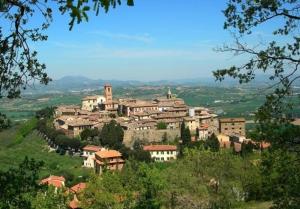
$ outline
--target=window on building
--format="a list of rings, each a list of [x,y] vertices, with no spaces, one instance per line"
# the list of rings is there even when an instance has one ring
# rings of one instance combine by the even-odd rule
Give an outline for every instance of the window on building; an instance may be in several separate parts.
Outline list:
[[[161,157],[161,161],[164,161],[164,159],[165,158]]]
[[[169,151],[167,151],[167,154],[169,154]]]
[[[161,151],[161,154],[164,154],[164,151]]]

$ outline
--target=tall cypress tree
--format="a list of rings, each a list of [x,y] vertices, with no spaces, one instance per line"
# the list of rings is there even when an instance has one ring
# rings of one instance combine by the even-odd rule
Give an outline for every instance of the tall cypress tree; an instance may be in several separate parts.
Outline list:
[[[205,141],[205,147],[209,148],[210,150],[214,152],[218,152],[220,149],[220,144],[218,140],[218,139],[214,133]]]
[[[185,123],[183,122],[182,121],[181,128],[181,135],[182,145],[187,146],[191,144],[191,135],[190,131],[188,127],[185,127]]]

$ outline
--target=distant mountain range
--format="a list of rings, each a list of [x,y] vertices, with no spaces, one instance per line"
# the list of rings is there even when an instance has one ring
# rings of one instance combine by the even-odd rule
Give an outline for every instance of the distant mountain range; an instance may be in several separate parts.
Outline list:
[[[153,81],[145,82],[133,80],[124,81],[120,80],[110,80],[96,79],[92,79],[82,76],[66,76],[59,79],[54,80],[47,85],[38,85],[33,89],[29,89],[24,92],[25,94],[46,93],[54,93],[73,92],[77,92],[92,91],[102,89],[105,83],[109,83],[114,87],[137,86],[143,86],[147,85],[152,86],[172,86],[176,85],[197,86],[208,86],[229,87],[233,87],[239,85],[238,81],[233,79],[226,79],[221,82],[215,82],[214,78],[199,78],[189,79],[167,80]],[[268,76],[265,75],[257,77],[255,81],[243,86],[254,87],[258,87],[267,86]]]

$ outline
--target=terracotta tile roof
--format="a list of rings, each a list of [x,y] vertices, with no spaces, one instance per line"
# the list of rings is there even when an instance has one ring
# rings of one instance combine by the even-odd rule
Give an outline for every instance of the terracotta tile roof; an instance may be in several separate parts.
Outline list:
[[[88,145],[84,147],[83,150],[88,151],[97,152],[101,150],[102,148],[99,146],[92,145]]]
[[[97,156],[98,156],[103,159],[106,158],[122,157],[122,154],[119,152],[115,150],[102,150],[104,151],[99,151],[94,154]]]
[[[57,188],[60,188],[64,186],[65,178],[62,176],[52,176],[52,175],[40,181],[40,184],[44,184],[51,185]]]
[[[74,193],[77,193],[85,189],[86,187],[86,183],[79,183],[70,188],[70,191]]]
[[[177,149],[177,147],[173,145],[146,145],[148,146],[144,146],[143,149],[146,151],[176,151]]]
[[[78,200],[74,198],[69,204],[69,206],[71,209],[75,209],[79,208],[79,201]]]
[[[264,149],[265,149],[271,146],[271,144],[267,142],[262,142],[261,144],[261,148]]]

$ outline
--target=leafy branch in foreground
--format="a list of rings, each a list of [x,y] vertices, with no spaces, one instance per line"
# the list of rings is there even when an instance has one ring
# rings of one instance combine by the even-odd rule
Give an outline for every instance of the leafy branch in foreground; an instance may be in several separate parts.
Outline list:
[[[32,42],[42,41],[46,41],[48,37],[44,33],[52,21],[52,10],[51,6],[58,5],[61,14],[69,13],[70,15],[69,29],[71,30],[75,22],[80,23],[84,20],[88,21],[88,16],[87,12],[90,11],[90,5],[93,5],[94,12],[98,15],[101,7],[106,13],[111,7],[115,8],[116,6],[121,4],[121,0],[76,0],[53,0],[50,2],[47,0],[27,0],[23,1],[19,0],[0,0],[0,15],[2,22],[0,28],[0,98],[4,97],[13,98],[19,97],[22,90],[33,84],[36,80],[43,84],[47,84],[51,80],[45,71],[46,65],[42,63],[38,60],[37,51],[33,50],[31,46]],[[127,5],[132,6],[133,4],[133,0],[127,0]],[[32,19],[38,19],[40,23],[35,23]],[[50,3],[54,1],[54,5]]]
[[[267,96],[265,105],[259,109],[257,116],[258,121],[263,121],[270,117],[274,119],[283,119],[282,114],[291,107],[292,102],[287,102],[286,98],[293,96],[293,84],[300,78],[299,74],[300,54],[300,37],[298,31],[298,26],[300,18],[300,6],[296,0],[272,0],[268,1],[264,0],[247,1],[235,0],[230,0],[226,8],[223,12],[226,18],[224,25],[224,29],[233,29],[235,42],[231,45],[226,45],[216,50],[222,52],[230,52],[237,56],[241,55],[250,57],[248,61],[240,66],[234,65],[228,68],[214,71],[215,80],[221,81],[227,76],[238,79],[240,83],[247,83],[255,79],[258,73],[265,73],[270,74],[269,80],[274,83],[270,88],[275,89],[273,93]],[[281,26],[277,24],[273,32],[273,38],[278,37],[283,37],[285,41],[281,42],[272,41],[267,44],[262,44],[252,47],[243,42],[243,38],[252,33],[255,27],[266,24],[272,20],[284,23]]]
[[[228,68],[215,71],[214,74],[216,80],[221,81],[227,76],[238,79],[240,83],[247,83],[256,78],[258,73],[265,73],[269,75],[269,80],[274,84],[269,87],[273,93],[266,95],[266,101],[257,111],[256,118],[259,122],[256,132],[256,136],[258,140],[264,140],[271,143],[271,148],[263,153],[260,169],[262,176],[262,185],[264,189],[263,193],[267,194],[272,202],[274,209],[285,209],[296,208],[300,205],[299,192],[300,142],[299,138],[300,130],[299,126],[290,125],[290,118],[287,113],[290,113],[295,103],[299,98],[295,97],[293,85],[300,79],[299,71],[300,57],[300,40],[299,31],[300,9],[299,1],[295,0],[229,0],[227,7],[223,12],[226,18],[224,29],[232,29],[235,41],[233,45],[225,45],[217,50],[221,52],[230,52],[237,56],[242,55],[250,59],[242,65],[234,65]],[[276,20],[278,24],[270,25],[275,27],[272,34],[272,40],[267,44],[260,43],[256,46],[251,46],[245,43],[244,38],[252,34],[255,28]]]

